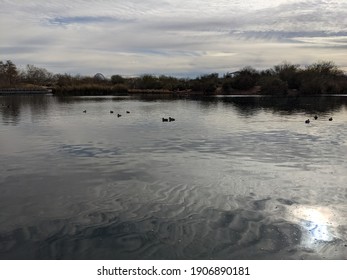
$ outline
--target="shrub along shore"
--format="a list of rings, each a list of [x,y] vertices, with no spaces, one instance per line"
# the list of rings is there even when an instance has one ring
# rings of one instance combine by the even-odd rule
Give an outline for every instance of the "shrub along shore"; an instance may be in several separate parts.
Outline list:
[[[147,74],[137,77],[124,77],[120,75],[113,75],[108,79],[99,73],[93,76],[85,76],[65,74],[52,74],[45,69],[29,65],[24,69],[19,69],[9,60],[5,62],[0,61],[0,93],[24,93],[28,92],[43,93],[52,92],[53,94],[66,96],[75,95],[121,95],[144,94],[154,94],[191,95],[196,94],[205,95],[256,94],[285,96],[292,95],[347,94],[347,75],[332,62],[318,62],[304,67],[286,62],[275,66],[272,68],[259,71],[249,66],[243,68],[238,71],[226,73],[221,76],[216,73],[207,74],[194,78],[179,78],[162,75],[158,76]]]

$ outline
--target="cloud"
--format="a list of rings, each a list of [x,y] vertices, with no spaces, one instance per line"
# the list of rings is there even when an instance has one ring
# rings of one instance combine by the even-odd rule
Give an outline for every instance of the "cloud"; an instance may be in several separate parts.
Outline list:
[[[54,25],[65,25],[76,24],[85,25],[97,23],[111,23],[122,22],[124,23],[128,21],[124,20],[118,19],[112,17],[102,16],[97,17],[91,16],[76,16],[74,17],[56,17],[47,19],[47,23]]]
[[[0,0],[1,52],[1,59],[12,59],[16,64],[24,65],[29,63],[45,67],[51,71],[90,74],[101,72],[108,76],[112,74],[133,75],[144,73],[192,75],[192,73],[224,72],[235,70],[246,65],[262,68],[270,67],[285,60],[295,63],[309,63],[324,59],[332,60],[347,70],[347,58],[343,55],[346,49],[347,25],[346,17],[347,5],[344,1],[300,0],[278,1],[258,0],[244,1],[240,0],[198,1],[167,0],[163,1],[150,0],[146,1],[133,0],[123,1],[99,0],[85,1],[81,0],[71,1],[38,1]]]

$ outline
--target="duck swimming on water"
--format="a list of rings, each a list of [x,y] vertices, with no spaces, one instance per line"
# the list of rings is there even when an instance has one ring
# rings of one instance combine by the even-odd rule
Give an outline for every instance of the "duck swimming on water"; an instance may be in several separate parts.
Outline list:
[[[308,119],[304,122],[307,124],[311,123],[310,122],[310,120]]]

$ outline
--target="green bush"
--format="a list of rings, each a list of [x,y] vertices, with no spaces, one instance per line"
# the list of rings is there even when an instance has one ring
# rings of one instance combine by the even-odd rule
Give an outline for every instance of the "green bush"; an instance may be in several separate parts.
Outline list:
[[[119,75],[112,75],[111,78],[111,83],[114,84],[121,84],[125,83],[125,79],[121,76]]]
[[[256,70],[251,67],[245,67],[240,71],[232,78],[231,83],[232,88],[241,90],[245,90],[253,88],[256,84],[258,80],[259,76],[259,74]]]
[[[268,77],[263,77],[259,82],[259,83],[261,87],[261,93],[265,94],[274,95],[283,95],[287,94],[288,89],[288,85],[287,82],[281,80],[280,78],[270,76]]]

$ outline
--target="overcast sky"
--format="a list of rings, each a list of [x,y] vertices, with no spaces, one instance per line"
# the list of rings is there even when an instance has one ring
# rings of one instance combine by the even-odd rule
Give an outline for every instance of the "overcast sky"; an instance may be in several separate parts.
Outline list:
[[[129,75],[137,75],[147,73],[191,77],[206,73],[217,72],[221,74],[234,71],[248,65],[260,69],[268,68],[285,61],[301,65],[305,65],[322,60],[333,60],[338,66],[347,71],[347,0],[330,1],[316,0],[303,1],[295,0],[164,0],[93,0],[89,1],[77,0],[44,1],[34,0],[0,0],[0,60],[11,60],[20,67],[30,64],[45,68],[52,72],[91,75],[100,72],[107,76],[114,74]]]

